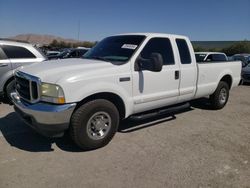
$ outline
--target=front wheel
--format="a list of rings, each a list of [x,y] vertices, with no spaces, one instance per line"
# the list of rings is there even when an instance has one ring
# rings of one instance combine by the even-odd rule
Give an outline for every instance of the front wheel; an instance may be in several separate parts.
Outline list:
[[[118,128],[119,122],[119,112],[114,104],[107,100],[102,99],[98,99],[86,103],[79,107],[73,114],[71,118],[70,133],[73,140],[79,147],[85,150],[90,150],[99,148],[104,146],[108,144],[111,140],[115,134]]]
[[[229,87],[227,83],[223,81],[220,81],[217,88],[214,93],[210,96],[210,100],[212,108],[218,110],[218,109],[222,109],[226,104],[228,102],[229,94]]]

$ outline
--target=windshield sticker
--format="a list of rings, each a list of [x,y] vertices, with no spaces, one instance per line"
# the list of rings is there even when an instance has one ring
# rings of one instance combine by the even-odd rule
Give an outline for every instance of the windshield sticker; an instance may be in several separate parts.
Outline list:
[[[130,49],[135,50],[137,47],[137,45],[129,44],[125,44],[120,48],[126,49]]]

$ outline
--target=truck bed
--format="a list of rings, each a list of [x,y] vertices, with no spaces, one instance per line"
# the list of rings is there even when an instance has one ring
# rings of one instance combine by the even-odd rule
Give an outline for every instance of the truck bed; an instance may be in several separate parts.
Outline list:
[[[240,81],[241,77],[241,62],[237,61],[225,61],[227,62],[197,63],[198,76],[197,83],[197,88],[195,96],[195,98],[199,98],[204,96],[205,95],[209,95],[213,94],[216,89],[219,82],[226,74],[231,75],[232,83],[230,87],[233,87],[238,85]]]

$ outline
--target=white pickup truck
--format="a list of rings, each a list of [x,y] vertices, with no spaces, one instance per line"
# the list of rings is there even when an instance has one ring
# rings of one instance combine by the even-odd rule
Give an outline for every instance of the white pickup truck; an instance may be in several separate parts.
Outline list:
[[[16,93],[12,93],[12,97],[16,111],[29,125],[42,134],[48,136],[61,136],[68,129],[72,138],[77,145],[83,149],[94,149],[104,146],[112,139],[118,128],[120,120],[133,116],[139,118],[148,117],[153,114],[171,110],[183,106],[184,102],[210,95],[211,105],[214,109],[222,109],[228,101],[229,90],[239,84],[241,77],[241,63],[235,61],[231,62],[207,63],[197,64],[192,46],[189,39],[184,36],[164,34],[144,33],[135,33],[112,36],[104,39],[84,55],[83,59],[70,59],[45,62],[28,66],[20,69],[16,74]]]

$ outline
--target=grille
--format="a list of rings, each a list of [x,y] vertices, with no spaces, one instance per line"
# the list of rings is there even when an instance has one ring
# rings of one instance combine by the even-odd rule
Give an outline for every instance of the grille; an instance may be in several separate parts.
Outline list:
[[[15,76],[16,84],[16,89],[21,98],[27,101],[32,103],[38,101],[39,97],[38,86],[39,79],[21,72],[17,72]]]

